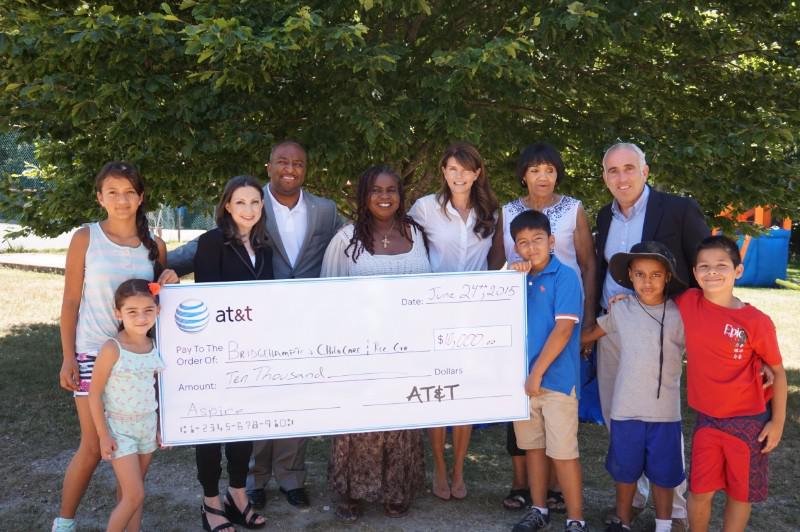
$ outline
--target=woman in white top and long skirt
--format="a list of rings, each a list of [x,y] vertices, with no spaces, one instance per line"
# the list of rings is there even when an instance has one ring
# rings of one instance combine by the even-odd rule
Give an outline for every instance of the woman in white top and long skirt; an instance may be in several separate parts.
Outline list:
[[[418,274],[431,272],[423,229],[405,213],[402,181],[397,173],[385,166],[374,166],[367,169],[359,179],[356,217],[354,222],[341,228],[329,243],[322,262],[321,277]],[[335,514],[340,521],[353,522],[359,519],[363,512],[362,502],[382,502],[387,517],[401,517],[407,513],[416,494],[424,482],[424,449],[422,430],[411,429],[337,435],[332,438],[328,473],[330,486],[338,497]]]
[[[409,211],[410,216],[424,228],[428,239],[432,272],[463,272],[488,270],[488,257],[496,224],[498,203],[489,185],[483,161],[478,151],[468,143],[459,143],[452,146],[445,151],[440,163],[442,175],[441,188],[437,193],[421,197]],[[444,452],[446,437],[446,427],[428,428],[434,464],[432,492],[439,498],[446,500],[452,498],[463,499],[467,493],[463,470],[472,430],[472,425],[452,426],[454,459],[449,481]]]

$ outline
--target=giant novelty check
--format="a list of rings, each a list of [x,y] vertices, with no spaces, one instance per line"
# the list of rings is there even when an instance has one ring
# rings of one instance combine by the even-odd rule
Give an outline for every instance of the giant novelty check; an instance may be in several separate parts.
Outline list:
[[[171,285],[163,287],[156,339],[166,366],[159,378],[161,435],[165,445],[175,445],[376,431],[489,422],[528,418],[528,400],[523,390],[526,373],[525,277],[515,271],[469,273]]]

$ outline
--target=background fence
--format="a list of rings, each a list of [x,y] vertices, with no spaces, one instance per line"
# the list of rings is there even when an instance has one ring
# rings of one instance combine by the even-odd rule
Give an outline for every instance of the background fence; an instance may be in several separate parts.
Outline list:
[[[37,165],[35,146],[29,143],[21,142],[14,131],[7,133],[0,133],[0,175],[21,175],[21,186],[37,190],[48,190],[50,186],[49,180],[33,177],[22,176],[26,166]],[[162,205],[156,210],[148,213],[148,217],[151,227],[159,229],[176,230],[206,230],[215,226],[213,215],[213,206],[199,204],[187,207],[174,207]],[[0,222],[13,223],[17,220],[0,218]]]

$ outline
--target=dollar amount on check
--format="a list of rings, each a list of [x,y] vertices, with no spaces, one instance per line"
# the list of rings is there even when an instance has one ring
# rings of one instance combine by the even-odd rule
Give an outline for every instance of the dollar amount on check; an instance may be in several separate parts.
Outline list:
[[[527,418],[529,405],[523,389],[527,371],[525,347],[525,282],[522,273],[502,272],[171,285],[161,291],[161,310],[157,331],[159,348],[166,367],[159,377],[162,440],[173,445],[376,431],[491,422]]]

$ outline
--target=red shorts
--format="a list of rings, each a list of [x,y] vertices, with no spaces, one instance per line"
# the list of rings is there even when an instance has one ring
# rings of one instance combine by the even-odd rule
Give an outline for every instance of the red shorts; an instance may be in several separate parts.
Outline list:
[[[723,489],[732,499],[743,502],[761,502],[767,499],[768,469],[768,454],[761,453],[763,444],[756,439],[771,416],[768,412],[760,415],[729,418],[715,418],[699,413],[692,441],[691,462],[689,479],[690,491],[697,493],[706,493]]]

